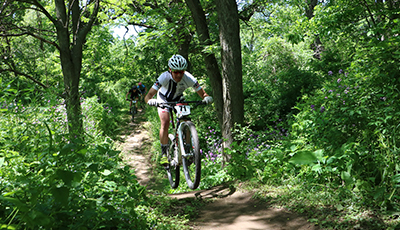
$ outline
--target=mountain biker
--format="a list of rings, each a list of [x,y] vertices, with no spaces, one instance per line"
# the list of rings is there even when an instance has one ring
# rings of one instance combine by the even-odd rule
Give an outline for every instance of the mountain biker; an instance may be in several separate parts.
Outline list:
[[[132,100],[137,99],[140,97],[140,93],[139,90],[138,90],[136,85],[135,85],[127,92],[126,96],[126,100],[128,100],[128,95],[130,95],[130,108],[132,105]]]
[[[148,93],[145,97],[145,102],[151,106],[155,106],[159,103],[168,102],[173,102],[179,100],[187,88],[192,87],[206,104],[212,103],[213,99],[200,86],[197,80],[189,72],[185,71],[187,67],[187,61],[182,55],[174,55],[169,59],[168,64],[169,70],[162,73],[151,88],[149,89]],[[169,109],[158,108],[158,112],[161,123],[159,135],[161,146],[161,157],[160,164],[165,166],[169,164],[166,154],[169,147],[168,144],[168,130],[170,122]],[[153,97],[157,92],[157,99],[153,99]]]
[[[147,93],[147,89],[145,85],[143,84],[141,83],[143,82],[139,82],[138,85],[138,89],[141,95],[140,98],[141,103],[144,99],[145,94]]]
[[[147,89],[145,85],[140,82],[138,84],[138,89],[140,93],[144,96],[147,92]]]

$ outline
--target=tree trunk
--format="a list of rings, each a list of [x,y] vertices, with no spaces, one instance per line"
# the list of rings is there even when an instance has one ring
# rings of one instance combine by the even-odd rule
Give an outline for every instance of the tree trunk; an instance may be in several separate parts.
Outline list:
[[[236,0],[218,0],[216,3],[219,23],[219,34],[221,46],[222,68],[222,76],[223,82],[222,86],[223,98],[223,118],[222,133],[224,140],[224,148],[229,148],[233,141],[233,129],[235,124],[242,124],[244,119],[244,104],[242,76],[242,71],[241,50],[239,20]],[[229,160],[229,156],[224,153],[224,158],[227,162]]]
[[[57,20],[50,18],[56,28],[60,54],[60,58],[64,80],[65,96],[66,107],[68,123],[69,138],[72,140],[83,136],[83,129],[82,110],[80,102],[79,88],[80,76],[82,65],[82,54],[86,36],[91,29],[94,21],[97,17],[99,6],[99,0],[94,1],[94,8],[88,23],[81,21],[81,11],[78,0],[73,2],[72,1],[68,15],[64,0],[56,0],[55,2],[56,16]],[[71,23],[72,31],[69,26],[67,26]]]
[[[320,56],[324,48],[320,39],[318,35],[316,35],[314,41],[312,45],[311,43],[311,48],[314,52],[313,58],[320,59]],[[314,16],[314,10],[318,3],[318,0],[305,0],[306,5],[305,12],[306,15],[309,20],[313,18]]]
[[[222,130],[222,114],[223,106],[222,83],[222,79],[218,65],[217,61],[214,54],[210,53],[202,52],[203,58],[204,58],[207,71],[210,81],[212,89],[212,94],[214,98],[214,102],[216,109],[219,124]],[[210,40],[209,32],[207,23],[204,11],[201,5],[199,0],[186,0],[186,3],[191,11],[194,20],[196,25],[196,30],[199,37],[200,43],[203,48],[213,44]]]
[[[178,34],[179,38],[177,43],[176,44],[178,48],[178,54],[182,55],[188,62],[188,64],[187,71],[191,72],[191,65],[189,61],[189,50],[192,37],[189,33],[184,33],[182,34]],[[181,32],[186,30],[182,28]]]

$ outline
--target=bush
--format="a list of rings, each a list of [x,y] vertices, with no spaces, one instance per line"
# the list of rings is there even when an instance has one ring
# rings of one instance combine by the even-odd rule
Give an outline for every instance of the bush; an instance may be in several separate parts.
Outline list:
[[[316,149],[321,149],[320,156],[314,153],[314,161],[315,172],[322,174],[326,177],[334,177],[338,175],[349,189],[356,189],[364,194],[368,202],[371,197],[384,203],[393,198],[393,194],[399,182],[400,169],[398,153],[399,143],[396,141],[399,137],[397,130],[398,129],[400,109],[397,102],[400,98],[397,89],[396,79],[387,78],[383,81],[378,81],[373,72],[366,74],[354,72],[347,72],[340,70],[337,74],[329,71],[322,89],[317,91],[315,96],[303,96],[303,102],[297,107],[301,111],[296,117],[296,121],[293,125],[292,135],[304,138],[314,145]],[[385,87],[376,87],[384,83]]]

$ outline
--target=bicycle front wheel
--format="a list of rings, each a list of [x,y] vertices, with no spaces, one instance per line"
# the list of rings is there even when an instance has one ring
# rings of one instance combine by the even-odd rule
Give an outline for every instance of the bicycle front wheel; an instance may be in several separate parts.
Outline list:
[[[174,135],[170,134],[169,135],[169,147],[170,145],[168,152],[168,159],[170,163],[169,164],[166,168],[168,179],[171,186],[174,189],[178,187],[180,180],[180,167],[177,162],[173,161],[175,160],[175,154],[177,154],[177,148],[176,150],[174,139],[175,139]]]
[[[194,124],[190,121],[186,121],[181,123],[182,127],[182,131],[183,139],[184,146],[181,146],[181,149],[184,149],[182,156],[183,169],[186,181],[190,189],[196,189],[199,185],[201,177],[201,160],[200,153],[199,140],[197,132]]]
[[[133,107],[130,108],[131,119],[132,123],[134,121],[134,117],[135,115]]]

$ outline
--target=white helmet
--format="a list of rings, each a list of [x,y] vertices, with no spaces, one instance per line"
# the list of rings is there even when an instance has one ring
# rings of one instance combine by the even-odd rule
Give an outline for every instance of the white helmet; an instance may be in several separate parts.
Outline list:
[[[187,67],[187,63],[186,59],[182,56],[178,54],[176,55],[174,55],[169,59],[168,64],[169,68],[171,68],[173,70],[185,70]]]

